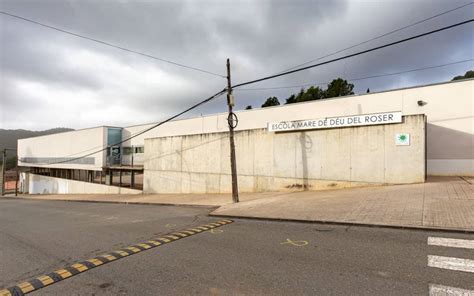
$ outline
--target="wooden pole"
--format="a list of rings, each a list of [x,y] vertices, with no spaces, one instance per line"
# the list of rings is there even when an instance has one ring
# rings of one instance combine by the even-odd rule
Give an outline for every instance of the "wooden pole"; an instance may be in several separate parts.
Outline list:
[[[15,188],[15,196],[18,196],[18,189],[19,173],[19,169],[18,164],[16,168],[16,173]]]
[[[230,146],[231,173],[232,175],[232,198],[234,203],[239,202],[238,187],[237,173],[236,162],[235,145],[234,138],[234,128],[232,120],[234,115],[233,112],[234,101],[232,93],[231,78],[230,65],[230,61],[231,60],[227,59],[227,94],[228,114],[228,118]]]

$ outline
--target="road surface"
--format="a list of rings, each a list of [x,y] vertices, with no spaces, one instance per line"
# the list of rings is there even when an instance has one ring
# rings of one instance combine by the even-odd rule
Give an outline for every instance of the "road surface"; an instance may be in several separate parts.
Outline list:
[[[34,295],[346,295],[427,295],[441,295],[448,286],[454,292],[474,293],[474,236],[470,234],[294,223],[256,221],[236,219],[233,223],[164,244],[91,269],[30,293]],[[0,289],[5,288],[84,260],[176,231],[187,229],[220,220],[206,216],[210,209],[205,208],[46,201],[6,200],[0,201]]]

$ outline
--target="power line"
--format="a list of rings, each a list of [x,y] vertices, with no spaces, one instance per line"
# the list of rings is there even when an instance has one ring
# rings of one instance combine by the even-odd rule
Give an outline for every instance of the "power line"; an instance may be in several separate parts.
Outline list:
[[[397,72],[375,75],[356,78],[349,78],[348,81],[356,81],[374,78],[389,76],[397,75],[406,73],[420,71],[430,69],[438,68],[447,66],[457,64],[473,61],[474,59],[467,59],[460,61],[438,65],[427,67],[413,69]],[[242,88],[237,90],[242,91],[257,91],[264,90],[285,89],[298,88],[307,86],[318,85],[323,85],[331,83],[329,82],[321,82],[319,83],[309,83],[297,85],[276,87],[256,88]],[[105,150],[112,146],[118,145],[129,140],[150,130],[150,128],[147,128],[118,143],[113,144],[99,151],[92,152],[95,154]],[[79,152],[63,157],[65,158],[79,154],[102,147],[103,146],[95,146],[95,147]],[[55,163],[43,163],[46,164],[56,164],[61,162]],[[8,150],[17,150],[13,149],[5,148]],[[69,162],[73,160],[68,160],[63,162]],[[80,158],[85,157],[84,155]]]
[[[369,49],[337,58],[316,64],[281,73],[241,83],[233,86],[234,89],[238,87],[255,83],[294,73],[327,64],[342,60],[374,51],[402,43],[419,38],[436,33],[456,27],[467,24],[474,21],[474,19],[471,19],[461,22],[424,33],[407,38]]]
[[[464,5],[445,11],[424,19],[413,23],[388,32],[359,43],[353,45],[345,48],[325,55],[317,58],[292,67],[285,70],[279,72],[279,73],[288,71],[308,64],[317,61],[334,55],[345,51],[359,46],[370,42],[387,36],[395,33],[422,23],[427,21],[449,13],[460,9],[470,5],[474,4],[474,2],[471,2]]]
[[[113,144],[109,145],[104,148],[98,150],[81,156],[66,160],[62,161],[55,162],[49,163],[43,163],[39,165],[49,165],[65,163],[74,161],[96,154],[106,150],[113,146],[121,144],[138,136],[143,134],[164,124],[202,105],[218,97],[227,91],[227,89],[224,89],[218,92],[204,100],[201,101],[188,108],[183,111],[176,114],[176,115],[172,116],[167,119],[156,124],[137,133],[125,139]],[[27,161],[23,163],[28,163]],[[34,163],[37,164],[39,163]]]
[[[0,14],[6,15],[15,18],[38,25],[61,32],[67,34],[94,42],[111,47],[146,57],[168,63],[177,66],[189,69],[216,76],[226,78],[226,76],[209,71],[194,67],[175,62],[148,54],[133,50],[101,40],[83,35],[69,31],[56,27],[49,25],[27,18],[6,12],[0,10]]]
[[[43,165],[47,165],[64,163],[69,162],[83,158],[106,150],[113,146],[121,144],[129,140],[145,133],[191,110],[211,100],[216,98],[224,93],[227,90],[225,89],[220,92],[203,101],[172,117],[151,127],[145,129],[117,143],[115,143],[104,148],[88,154],[72,159],[64,161],[51,163],[43,163]],[[412,72],[420,71],[424,70],[437,68],[473,61],[474,59],[468,59],[444,64],[427,67],[419,68],[396,72],[376,75],[362,77],[356,78],[349,78],[348,80],[352,81],[356,81],[374,78],[397,75]],[[260,88],[238,89],[240,91],[267,90],[280,89],[297,88],[306,86],[317,85],[329,84],[331,82],[324,82],[320,83],[311,83],[298,85],[277,87]],[[102,146],[97,146],[87,150],[66,156],[67,157],[75,155],[86,152]],[[16,150],[14,149],[7,149],[8,150]]]
[[[454,62],[438,65],[420,68],[418,68],[396,72],[375,75],[356,78],[349,78],[346,80],[353,81],[358,81],[367,79],[383,77],[390,76],[419,71],[437,68],[458,64],[467,62],[474,61],[474,59],[468,59],[464,60]],[[285,89],[298,88],[315,85],[326,85],[331,82],[320,82],[318,83],[307,83],[298,85],[286,86],[275,87],[253,88],[242,88],[236,90],[243,91],[255,91],[266,90]]]

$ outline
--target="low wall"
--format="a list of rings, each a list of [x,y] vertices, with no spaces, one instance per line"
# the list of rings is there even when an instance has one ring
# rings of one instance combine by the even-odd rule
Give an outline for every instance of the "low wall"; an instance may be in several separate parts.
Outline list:
[[[142,191],[134,189],[105,185],[65,179],[38,175],[29,173],[26,178],[28,191],[29,194],[141,194]]]
[[[299,189],[311,190],[381,184],[400,184],[425,182],[425,133],[426,117],[422,115],[403,116],[403,122],[396,124],[276,133],[269,132],[265,129],[259,129],[236,132],[235,137],[239,188],[240,192],[282,191]],[[227,193],[231,191],[231,185],[228,132],[207,134],[165,137],[145,140],[144,181],[144,193]],[[396,133],[410,133],[410,146],[397,146],[395,142]]]

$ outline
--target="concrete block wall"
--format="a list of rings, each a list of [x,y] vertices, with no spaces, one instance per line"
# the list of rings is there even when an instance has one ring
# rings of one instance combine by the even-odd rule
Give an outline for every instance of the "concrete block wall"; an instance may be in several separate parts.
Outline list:
[[[425,138],[426,117],[422,115],[403,116],[403,123],[395,124],[279,133],[271,133],[264,129],[257,129],[235,132],[239,191],[244,192],[280,191],[293,190],[315,190],[379,184],[400,184],[424,182],[426,169]],[[228,132],[206,134],[162,137],[145,140],[145,154],[144,193],[226,193],[231,191],[230,158]],[[398,133],[410,133],[410,146],[396,146],[394,136]]]
[[[425,114],[427,118],[427,174],[432,175],[463,176],[474,176],[474,79],[467,79],[429,85],[420,86],[387,91],[341,97],[291,104],[246,110],[235,111],[239,119],[238,131],[265,128],[268,122],[274,122],[311,119],[340,116],[348,116],[382,112],[401,111],[403,115]],[[145,138],[152,138],[169,136],[224,132],[228,131],[227,122],[227,112],[199,117],[172,121],[135,138],[125,145],[143,145]],[[154,124],[148,124],[125,128],[130,133],[136,133]],[[234,94],[237,99],[245,97],[245,92],[238,92],[237,88]],[[418,102],[423,100],[424,104],[419,106]]]

